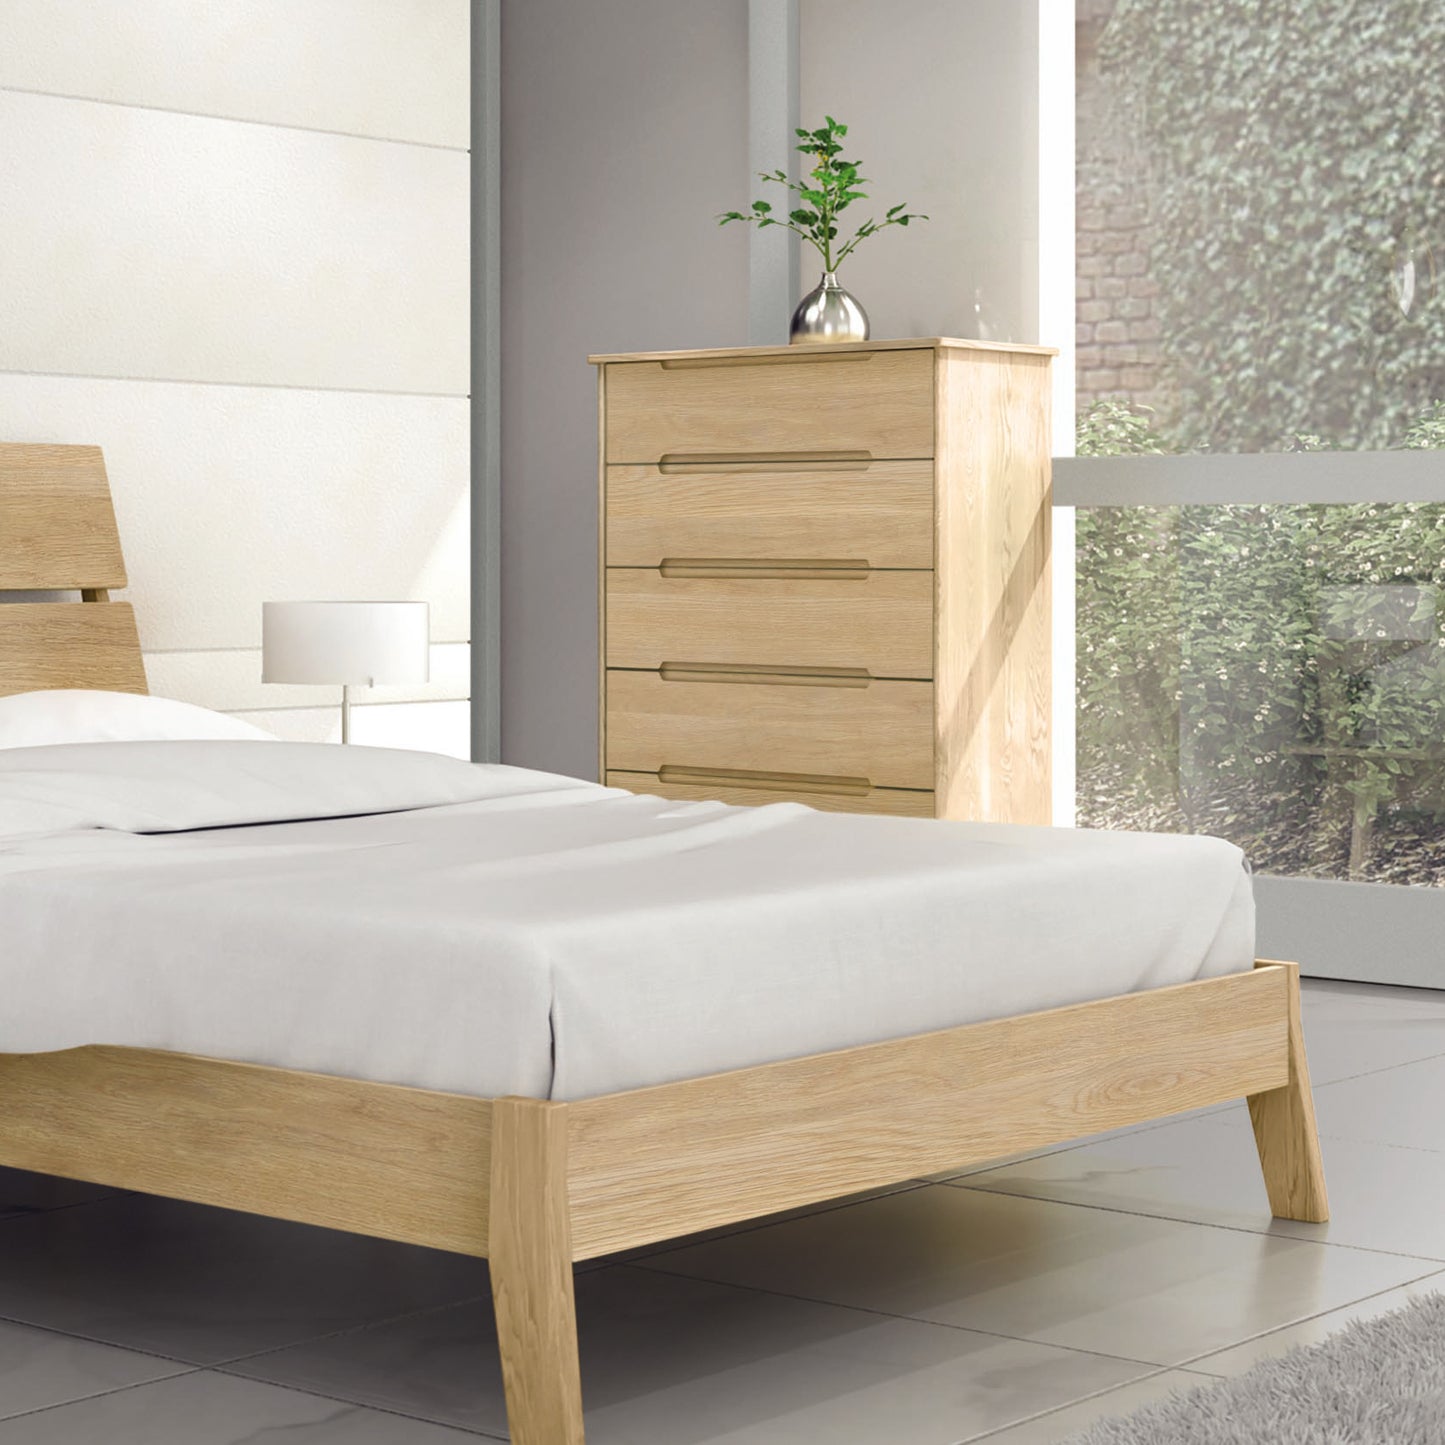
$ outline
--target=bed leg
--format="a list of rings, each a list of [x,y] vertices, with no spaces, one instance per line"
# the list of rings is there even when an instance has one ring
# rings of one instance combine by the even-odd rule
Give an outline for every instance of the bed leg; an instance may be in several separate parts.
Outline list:
[[[1289,1082],[1283,1087],[1249,1096],[1248,1104],[1271,1210],[1276,1217],[1307,1222],[1326,1222],[1330,1215],[1301,1022],[1299,972],[1297,963],[1273,965],[1287,969]]]
[[[503,1098],[493,1101],[490,1185],[489,1264],[505,1386],[510,1435],[513,1445],[583,1445],[584,1440],[566,1166],[566,1105],[526,1099]]]

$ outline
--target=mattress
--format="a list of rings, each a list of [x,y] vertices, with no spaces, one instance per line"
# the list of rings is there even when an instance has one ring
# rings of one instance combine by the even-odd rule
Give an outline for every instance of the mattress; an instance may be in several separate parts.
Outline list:
[[[94,744],[0,750],[0,1052],[23,1053],[102,1043],[171,1050],[481,1096],[584,1097],[1233,972],[1253,963],[1254,903],[1241,853],[1222,840],[820,813],[793,803],[750,809],[666,801],[532,771],[382,749],[241,741]]]

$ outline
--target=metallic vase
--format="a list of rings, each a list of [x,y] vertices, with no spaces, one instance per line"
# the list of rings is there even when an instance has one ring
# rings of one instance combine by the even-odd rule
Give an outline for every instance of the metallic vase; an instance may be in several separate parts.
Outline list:
[[[838,284],[835,272],[825,272],[818,285],[801,300],[791,319],[790,344],[806,344],[860,342],[869,339],[869,324],[867,315],[856,299]]]

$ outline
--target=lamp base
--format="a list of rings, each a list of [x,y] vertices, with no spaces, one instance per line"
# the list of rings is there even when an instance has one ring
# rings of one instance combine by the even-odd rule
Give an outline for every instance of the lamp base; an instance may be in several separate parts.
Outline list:
[[[341,743],[345,745],[350,743],[351,723],[351,708],[350,689],[349,685],[342,685],[341,714]]]

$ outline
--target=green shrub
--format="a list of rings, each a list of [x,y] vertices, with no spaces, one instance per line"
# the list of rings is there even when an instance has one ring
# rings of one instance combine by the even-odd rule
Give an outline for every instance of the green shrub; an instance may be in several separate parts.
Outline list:
[[[1429,292],[1435,263],[1428,243],[1445,244],[1445,185],[1441,185],[1445,100],[1438,59],[1445,51],[1445,7],[1436,0],[1327,0],[1262,7],[1254,0],[1121,0],[1101,39],[1100,60],[1149,164],[1148,188],[1157,238],[1152,264],[1167,359],[1179,387],[1181,447],[1268,452],[1299,433],[1358,449],[1399,445],[1409,419],[1445,392],[1445,298]],[[1417,286],[1409,316],[1403,312],[1390,278],[1413,245]]]
[[[1429,751],[1445,743],[1445,653],[1439,618],[1445,605],[1445,504],[1083,509],[1078,515],[1078,754],[1082,822],[1215,832],[1239,842],[1261,870],[1341,874],[1355,809],[1370,819],[1382,803],[1439,808],[1445,775]],[[1080,452],[1089,455],[1149,453],[1161,449],[1145,418],[1112,401],[1096,405],[1080,419]],[[1445,426],[1445,409],[1434,405],[1408,427],[1412,445],[1430,445]]]

